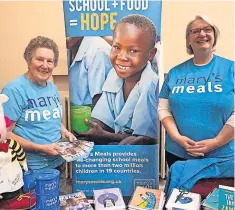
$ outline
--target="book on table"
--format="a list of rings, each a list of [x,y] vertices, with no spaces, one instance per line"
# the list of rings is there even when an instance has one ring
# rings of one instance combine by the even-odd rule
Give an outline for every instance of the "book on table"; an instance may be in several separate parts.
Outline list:
[[[188,192],[188,191],[178,189],[174,188],[166,204],[166,209],[169,210],[177,209],[184,210],[200,210],[201,202],[201,198],[200,194]]]
[[[219,200],[219,189],[217,188],[215,188],[204,200],[202,203],[203,209],[206,210],[218,210]]]
[[[98,210],[122,210],[126,209],[126,206],[124,202],[122,194],[119,188],[108,188],[106,189],[95,190],[93,191],[94,195],[94,199],[95,209]]]
[[[162,191],[157,189],[153,189],[137,186],[133,195],[129,203],[128,208],[130,209],[143,210],[141,209],[152,210],[159,210],[163,209],[164,202],[165,198],[165,193]]]
[[[226,210],[234,210],[234,204],[235,188],[233,187],[226,186],[222,185],[219,185],[219,208],[217,209]]]
[[[78,210],[76,209],[83,210],[94,210],[91,205],[88,201],[85,195],[82,191],[80,191],[78,192],[59,196],[60,204],[60,210]]]

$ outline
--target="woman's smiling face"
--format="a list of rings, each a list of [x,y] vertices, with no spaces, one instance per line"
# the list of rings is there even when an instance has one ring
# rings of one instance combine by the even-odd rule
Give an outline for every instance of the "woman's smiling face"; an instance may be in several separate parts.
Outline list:
[[[46,83],[50,77],[55,66],[54,63],[54,53],[51,49],[43,48],[37,48],[34,52],[31,60],[28,64],[28,68],[29,70],[27,74],[28,78],[34,83],[45,87]]]
[[[190,31],[190,32],[187,38],[188,44],[189,46],[190,44],[192,48],[194,53],[201,50],[208,50],[211,52],[212,52],[214,43],[215,42],[214,31],[213,27],[202,19],[197,19],[191,24]]]

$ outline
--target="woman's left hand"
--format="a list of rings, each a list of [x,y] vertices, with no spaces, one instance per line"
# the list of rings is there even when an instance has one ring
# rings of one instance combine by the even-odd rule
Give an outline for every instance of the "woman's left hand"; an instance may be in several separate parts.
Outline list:
[[[192,146],[189,148],[187,150],[188,153],[193,156],[197,156],[196,154],[200,153],[205,155],[206,154],[213,150],[214,150],[219,147],[217,145],[217,141],[214,137],[213,139],[208,139],[197,142],[196,142],[194,146]]]
[[[67,130],[63,132],[62,135],[63,137],[68,139],[70,142],[74,142],[77,138],[70,132]]]

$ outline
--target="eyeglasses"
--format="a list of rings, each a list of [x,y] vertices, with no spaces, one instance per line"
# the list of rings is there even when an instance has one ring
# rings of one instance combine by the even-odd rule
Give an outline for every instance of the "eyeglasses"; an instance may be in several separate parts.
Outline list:
[[[202,31],[207,34],[211,33],[213,31],[213,27],[211,26],[205,26],[207,27],[199,28],[191,29],[190,32],[192,35],[199,35],[201,32]]]

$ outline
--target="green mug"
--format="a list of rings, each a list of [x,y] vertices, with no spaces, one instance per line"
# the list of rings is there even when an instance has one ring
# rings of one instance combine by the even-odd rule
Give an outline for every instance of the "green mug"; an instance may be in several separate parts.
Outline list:
[[[90,120],[91,118],[91,107],[87,106],[71,106],[71,123],[72,131],[82,132],[86,132],[89,131],[90,127],[85,123],[85,119]]]

